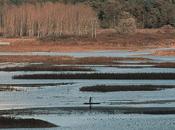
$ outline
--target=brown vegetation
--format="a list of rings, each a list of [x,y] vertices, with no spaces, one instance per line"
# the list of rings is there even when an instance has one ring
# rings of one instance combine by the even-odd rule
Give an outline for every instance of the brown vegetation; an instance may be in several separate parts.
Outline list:
[[[0,84],[0,91],[20,91],[20,89],[10,86],[1,86]]]
[[[173,50],[168,50],[164,51],[166,50],[162,51],[157,51],[153,54],[155,55],[160,56],[175,56],[175,49]]]
[[[0,46],[0,51],[3,52],[29,52],[36,51],[41,52],[45,51],[50,52],[50,51],[57,52],[69,52],[82,51],[103,50],[116,50],[120,49],[135,50],[148,48],[152,48],[175,47],[175,40],[174,33],[159,33],[158,30],[160,29],[137,29],[136,33],[132,35],[122,34],[117,34],[114,29],[108,29],[106,30],[97,30],[97,38],[95,39],[90,38],[86,37],[76,38],[78,37],[68,37],[60,38],[59,40],[55,41],[45,40],[47,41],[32,39],[16,39],[18,38],[8,39],[2,38],[1,41],[9,42],[12,44],[5,46]]]
[[[36,66],[32,66],[16,67],[12,67],[0,68],[0,71],[10,71],[8,72],[15,71],[93,71],[92,69],[88,68],[79,67],[65,66],[56,66],[48,65],[50,66],[42,65],[38,65]]]
[[[160,68],[175,68],[175,63],[173,62],[165,62],[163,63],[155,63],[155,67]]]
[[[86,35],[90,35],[95,38],[96,34],[97,21],[95,12],[89,7],[82,4],[72,5],[67,5],[59,3],[49,3],[41,4],[37,3],[39,4],[23,4],[18,6],[16,5],[7,5],[4,7],[3,14],[3,26],[1,27],[3,31],[3,35],[9,37],[21,37],[25,36],[32,37],[50,37],[48,36],[56,37],[66,35],[82,36]]]
[[[13,76],[13,79],[75,79],[79,80],[80,79],[97,80],[97,79],[100,80],[108,79],[109,80],[132,80],[130,79],[135,80],[162,80],[171,80],[175,79],[175,73],[125,73],[127,74],[119,73],[79,73],[73,74],[68,73],[64,74],[40,74],[22,75],[17,75]]]
[[[29,87],[41,87],[54,86],[67,85],[71,85],[74,83],[66,83],[62,82],[64,83],[40,83],[36,84],[38,83],[34,84],[0,84],[0,91],[6,91],[7,90],[8,92],[9,89],[12,90],[20,91],[22,89],[18,89],[16,88]]]
[[[98,85],[96,86],[92,86],[84,87],[80,88],[80,91],[89,92],[108,92],[123,91],[154,91],[161,90],[167,88],[175,88],[175,86],[171,85],[173,86],[169,85],[110,85],[112,86],[108,85]]]

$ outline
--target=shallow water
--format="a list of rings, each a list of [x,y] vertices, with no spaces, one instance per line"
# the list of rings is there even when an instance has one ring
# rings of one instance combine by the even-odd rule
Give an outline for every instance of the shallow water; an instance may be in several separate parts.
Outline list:
[[[81,92],[80,93],[79,88],[87,84],[87,85],[106,84],[130,84],[134,82],[135,81],[129,81],[125,83],[123,82],[125,81],[120,81],[104,82],[106,81],[99,82],[93,81],[89,81],[89,83],[81,82],[70,85],[60,85],[44,87],[29,88],[25,88],[25,90],[24,91],[10,92],[1,92],[0,95],[1,102],[0,107],[2,109],[14,108],[39,107],[58,107],[63,106],[61,107],[68,106],[84,106],[84,102],[88,102],[90,96],[92,96],[95,102],[99,102],[102,103],[98,106],[113,106],[111,105],[123,106],[121,105],[127,106],[127,104],[115,104],[115,100],[120,100],[121,102],[129,99],[129,100],[137,102],[138,101],[160,100],[174,100],[175,98],[175,89],[168,89],[160,91],[138,92],[117,92],[103,93],[85,92]],[[148,104],[144,103],[146,104],[128,104],[128,106],[134,106],[132,105],[138,106],[142,105],[143,106],[155,106],[159,105],[161,106],[165,106],[165,104],[161,104],[157,103],[153,104],[152,103]],[[166,103],[166,106],[175,106],[175,102],[170,102],[172,103]],[[135,84],[144,84],[142,83],[144,82],[140,81],[138,82],[133,83]],[[167,81],[171,84],[175,84],[175,81]],[[161,85],[164,84],[158,81],[154,81]],[[147,81],[147,83],[151,84],[151,82]],[[145,83],[146,85],[146,80]]]
[[[25,116],[28,117],[33,117],[50,121],[60,126],[61,127],[53,128],[48,128],[43,130],[101,130],[117,130],[115,129],[124,130],[171,130],[175,129],[175,117],[172,115],[156,115],[158,116],[152,115],[143,115],[131,114],[127,115],[119,114],[116,115],[95,113],[86,113],[82,114],[62,115],[49,115],[45,116],[41,115],[33,116]],[[16,130],[33,130],[31,129],[13,129]]]
[[[175,50],[174,48],[160,48],[156,49],[150,49],[139,51],[130,51],[124,50],[106,51],[100,51],[82,52],[0,52],[0,56],[63,56],[80,57],[78,58],[87,57],[115,57],[132,58],[140,57],[143,58],[147,58],[151,60],[153,60],[153,62],[175,62],[175,57],[173,56],[155,56],[151,55],[154,54],[152,53],[158,50],[164,51],[171,50]]]
[[[102,106],[133,107],[175,107],[175,89],[166,89],[159,91],[153,91],[141,92],[137,91],[133,92],[113,92],[107,93],[85,92],[80,92],[79,89],[84,86],[103,85],[175,85],[175,80],[15,80],[12,78],[14,75],[29,74],[39,74],[66,73],[95,73],[93,72],[71,72],[73,71],[66,72],[62,71],[58,72],[48,71],[44,72],[40,71],[33,72],[29,71],[10,72],[6,72],[0,71],[0,84],[14,84],[18,85],[19,84],[27,84],[27,87],[20,87],[23,91],[4,92],[0,92],[0,109],[30,108],[51,107],[74,107],[83,106],[88,108],[89,106],[84,105],[84,103],[89,101],[89,97],[93,97],[93,101],[101,104],[95,106]],[[115,114],[93,113],[88,112],[84,113],[79,113],[73,113],[68,115],[65,113],[60,114],[36,115],[18,115],[21,117],[29,117],[43,119],[51,122],[61,126],[57,128],[47,129],[45,130],[100,130],[98,129],[111,130],[117,129],[122,130],[171,130],[175,129],[175,119],[174,115],[159,115],[125,114]],[[152,52],[156,50],[156,49],[152,50],[146,50],[142,52],[136,51],[137,52],[127,51],[110,51],[88,52],[66,53],[43,52],[25,53],[7,53],[9,52],[0,53],[0,55],[47,55],[51,56],[60,55],[65,55],[77,57],[95,57],[99,56],[112,57],[136,57],[149,58],[153,60],[153,62],[175,62],[175,57],[167,57],[151,56]],[[175,73],[175,68],[155,68],[150,65],[140,65],[139,63],[145,61],[122,61],[123,65],[118,65],[127,67],[128,68],[112,67],[108,67],[105,65],[74,65],[77,66],[81,66],[90,68],[94,69],[97,73]],[[0,66],[2,68],[6,67],[23,66],[29,65],[29,63],[1,63]],[[66,85],[45,86],[37,87],[32,87],[32,84],[47,84],[49,83],[71,83]],[[170,48],[157,49],[158,50],[170,50]],[[28,130],[26,129],[13,129],[16,130]],[[69,66],[67,65],[60,65],[63,66]]]
[[[149,52],[135,52],[122,50],[120,51],[100,51],[84,52],[0,52],[0,55],[3,56],[12,56],[10,55],[15,56],[22,55],[39,56],[65,56],[82,57],[127,57],[137,55],[141,55],[152,54]]]

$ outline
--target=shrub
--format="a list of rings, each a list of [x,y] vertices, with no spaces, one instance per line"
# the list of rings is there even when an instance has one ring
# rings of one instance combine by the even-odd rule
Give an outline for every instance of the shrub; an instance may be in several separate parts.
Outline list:
[[[121,34],[128,34],[135,33],[137,28],[136,25],[136,20],[129,15],[129,13],[124,13],[126,14],[121,15],[121,20],[120,18],[117,28],[116,26],[116,31]]]

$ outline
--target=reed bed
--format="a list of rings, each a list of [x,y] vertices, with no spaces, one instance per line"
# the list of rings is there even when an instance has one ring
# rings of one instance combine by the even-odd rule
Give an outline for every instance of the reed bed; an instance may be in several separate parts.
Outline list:
[[[37,83],[39,84],[35,83],[37,84],[0,84],[0,90],[3,90],[4,88],[8,88],[12,89],[16,87],[39,87],[52,86],[66,85],[71,85],[74,83]]]
[[[40,74],[22,75],[17,75],[13,76],[13,79],[78,79],[83,79],[96,80],[94,79],[102,80],[106,79],[111,80],[131,80],[129,79],[136,80],[152,80],[150,79],[157,80],[171,80],[175,79],[175,73],[128,73],[124,74],[120,73],[89,73],[91,74],[83,73],[73,74],[67,73],[69,74]]]
[[[80,91],[85,92],[113,92],[120,91],[118,92],[123,91],[156,91],[168,88],[175,88],[175,85],[95,85],[97,86],[92,86],[84,87],[80,88]]]
[[[163,63],[157,63],[156,62],[155,67],[160,68],[175,68],[175,63],[173,62],[167,62]]]

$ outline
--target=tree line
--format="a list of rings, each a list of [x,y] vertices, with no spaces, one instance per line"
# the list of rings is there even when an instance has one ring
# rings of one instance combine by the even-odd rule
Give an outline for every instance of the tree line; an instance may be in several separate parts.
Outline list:
[[[70,3],[74,4],[79,3],[84,3],[91,6],[96,12],[98,16],[98,18],[100,22],[101,27],[106,28],[113,27],[117,25],[119,20],[120,20],[120,14],[124,11],[126,11],[130,13],[135,18],[137,22],[137,26],[141,28],[156,28],[169,24],[173,26],[175,26],[175,0],[5,0],[6,1],[8,1],[8,3],[16,4],[29,3],[42,3],[50,1],[51,2],[62,2],[67,4]],[[4,0],[0,0],[3,1],[4,1]]]
[[[85,5],[81,4],[71,5],[72,4],[52,3],[48,2],[50,3],[40,4],[32,4],[28,3],[19,5],[7,4],[4,5],[2,10],[1,17],[1,25],[0,27],[2,32],[4,36],[9,37],[21,37],[25,36],[32,37],[37,37],[39,38],[49,36],[53,36],[57,37],[58,36],[69,35],[80,36],[89,35],[93,37],[97,36],[96,35],[96,28],[98,25],[98,21],[96,18],[96,13],[89,7]]]
[[[121,24],[124,28],[128,28],[131,24],[132,26],[131,30],[134,30],[136,28],[158,28],[164,25],[170,25],[175,26],[175,0],[0,0],[0,31],[9,36],[36,36],[40,37],[53,35],[56,36],[61,36],[65,34],[81,36],[86,35],[91,35],[92,37],[96,37],[96,28],[99,26],[103,28],[117,28],[120,33],[122,29],[118,28]],[[130,17],[126,18],[123,18],[123,14],[126,14]],[[136,26],[133,25],[136,23]],[[125,22],[128,21],[128,23]]]

